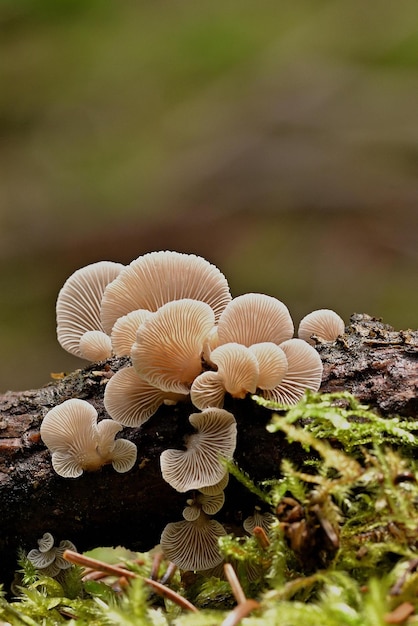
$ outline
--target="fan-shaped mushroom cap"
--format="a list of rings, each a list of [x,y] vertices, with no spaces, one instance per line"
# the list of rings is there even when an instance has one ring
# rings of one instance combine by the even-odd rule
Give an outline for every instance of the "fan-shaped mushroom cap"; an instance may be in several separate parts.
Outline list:
[[[227,534],[220,522],[210,519],[202,512],[197,519],[192,521],[181,521],[168,524],[163,530],[160,542],[161,548],[166,558],[183,570],[199,571],[209,569],[219,564],[223,559],[218,547],[218,538]]]
[[[320,309],[312,312],[305,316],[300,322],[298,330],[298,337],[313,345],[316,343],[312,338],[314,334],[321,342],[333,341],[339,336],[344,334],[345,328],[344,320],[334,311],[329,309]]]
[[[50,533],[45,533],[41,539],[38,542],[39,549],[32,549],[27,555],[28,560],[33,564],[35,568],[41,570],[44,575],[53,577],[57,575],[61,569],[66,569],[71,566],[70,562],[63,559],[63,554],[66,549],[73,550],[77,550],[73,543],[67,540],[61,541],[58,547],[54,547],[54,539]]]
[[[214,323],[214,313],[210,306],[204,302],[188,299],[181,299],[164,304],[143,323],[138,329],[136,342],[133,346],[131,353],[133,365],[142,378],[152,385],[164,391],[178,393],[188,393],[192,382],[202,370],[202,354],[204,342]]]
[[[175,403],[188,397],[184,394],[174,394],[162,391],[146,382],[141,378],[133,367],[128,366],[115,373],[106,385],[104,396],[104,405],[109,415],[115,420],[124,426],[137,427],[146,422],[157,410],[162,404],[168,401]]]
[[[244,520],[243,525],[244,529],[251,535],[256,527],[260,527],[268,534],[271,526],[277,518],[272,514],[268,512],[262,512],[256,507],[253,515],[248,517]]]
[[[189,421],[198,432],[189,436],[186,443],[186,450],[167,449],[161,454],[160,462],[163,478],[179,492],[185,492],[191,490],[214,485],[224,478],[225,470],[219,458],[232,459],[236,444],[236,421],[232,414],[222,409],[209,408],[200,413],[190,414]]]
[[[48,551],[53,547],[54,543],[54,539],[51,533],[47,532],[42,536],[42,538],[38,540],[38,543],[39,551],[43,553]]]
[[[112,353],[112,349],[110,337],[102,331],[96,330],[92,330],[84,333],[81,337],[79,343],[79,352],[82,358],[92,361],[101,361],[110,357]]]
[[[115,355],[120,357],[130,355],[131,349],[136,340],[137,331],[140,325],[151,315],[150,311],[144,309],[140,309],[131,312],[117,320],[114,325],[111,332],[111,344]]]
[[[254,393],[257,387],[257,383],[259,376],[259,370],[257,358],[247,347],[238,343],[227,343],[219,346],[211,352],[211,361],[217,366],[219,375],[222,380],[225,390],[234,397],[243,399],[248,392]]]
[[[202,493],[198,493],[192,498],[187,501],[188,507],[187,505],[183,511],[183,516],[186,520],[191,521],[197,519],[202,511],[209,515],[215,515],[222,507],[225,501],[225,495],[223,491],[220,492],[212,495]]]
[[[128,266],[121,273],[117,281],[106,289],[102,300],[101,317],[104,328],[110,334],[112,328],[117,319],[134,310],[141,309],[156,311],[163,305],[170,301],[187,298],[203,301],[210,305],[214,312],[216,320],[226,305],[231,299],[230,291],[226,278],[216,267],[200,256],[169,251],[158,251],[149,253],[139,257]]]
[[[302,397],[306,390],[317,391],[321,384],[323,367],[322,362],[318,353],[315,349],[302,339],[291,339],[279,345],[286,354],[288,365],[288,369],[280,384],[271,390],[263,390],[262,395],[266,398],[280,403],[289,404],[294,404]]]
[[[257,382],[257,387],[261,389],[272,389],[280,383],[288,369],[287,359],[283,350],[277,345],[271,342],[264,342],[252,345],[248,348],[255,356],[257,360],[259,369],[259,374]]]
[[[208,495],[215,495],[222,492],[228,484],[229,480],[229,475],[228,471],[225,471],[225,474],[221,480],[216,484],[204,487],[200,487],[199,490],[202,493]]]
[[[121,439],[115,442],[113,437],[123,427],[112,420],[104,420],[97,426],[97,412],[91,404],[83,400],[77,399],[70,399],[56,406],[47,413],[42,422],[40,429],[41,438],[52,453],[52,464],[56,472],[63,477],[78,477],[86,470],[96,470],[106,463],[111,462],[117,471],[128,471],[134,464],[136,460],[136,446],[131,442]]]
[[[282,302],[273,297],[264,294],[254,293],[247,293],[233,299],[226,307],[219,318],[218,327],[218,339],[220,344],[235,342],[248,347],[255,343],[270,342],[278,344],[292,337],[294,330],[293,322],[288,309]]]
[[[57,337],[60,344],[65,350],[81,358],[85,358],[79,348],[80,339],[88,331],[104,331],[100,317],[101,300],[106,286],[114,280],[124,268],[122,264],[109,261],[101,261],[86,266],[76,271],[68,278],[59,292],[56,305]]]
[[[218,372],[209,371],[205,371],[195,378],[190,389],[190,397],[192,402],[198,409],[202,410],[210,407],[217,408],[222,408],[224,403],[225,391],[222,379]]]

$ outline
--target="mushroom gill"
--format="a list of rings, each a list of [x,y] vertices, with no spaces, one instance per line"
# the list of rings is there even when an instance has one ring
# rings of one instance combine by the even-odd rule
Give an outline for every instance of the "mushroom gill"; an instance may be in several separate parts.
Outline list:
[[[320,309],[312,312],[305,316],[300,322],[298,330],[298,337],[313,345],[316,343],[312,338],[314,335],[319,341],[326,342],[334,341],[337,337],[344,334],[345,328],[344,320],[334,311],[329,309]]]
[[[231,460],[236,446],[236,421],[232,414],[222,409],[209,408],[199,413],[192,413],[188,419],[197,432],[188,437],[186,443],[186,450],[168,449],[162,452],[160,459],[161,470],[163,478],[179,492],[185,492],[194,489],[199,489],[219,483],[225,477],[225,468],[221,462],[221,458]]]
[[[85,355],[80,348],[80,340],[87,331],[99,331],[106,335],[100,317],[101,300],[106,287],[115,279],[124,268],[122,264],[109,261],[100,261],[78,269],[67,279],[58,294],[56,305],[57,337],[60,344],[65,350],[76,356],[90,360],[90,357]],[[92,360],[99,360],[109,357],[111,352],[104,358],[101,345],[99,358]],[[94,354],[90,346],[90,355]]]
[[[232,299],[221,314],[217,326],[218,344],[235,342],[248,347],[254,344],[265,342],[271,342],[278,344],[292,337],[294,330],[293,322],[288,309],[284,303],[268,295],[257,293],[247,293]]]
[[[214,324],[214,313],[210,306],[204,302],[190,299],[180,299],[168,303],[162,306],[145,320],[138,329],[136,340],[131,351],[132,363],[139,375],[150,384],[166,392],[183,393],[188,393],[193,381],[202,371],[202,353],[206,338]]]
[[[221,536],[225,536],[226,532],[223,526],[215,520],[211,519],[205,514],[201,512],[198,518],[190,521],[184,520],[167,524],[162,533],[160,541],[161,548],[166,558],[182,570],[199,571],[210,569],[222,562],[223,558],[219,551],[218,540]]]
[[[75,478],[81,475],[84,470],[95,471],[107,463],[111,463],[116,471],[125,472],[132,468],[136,460],[137,452],[136,445],[126,439],[119,439],[115,441],[115,435],[122,429],[122,425],[110,419],[106,419],[97,424],[97,411],[91,404],[86,401],[74,398],[67,400],[51,409],[45,416],[41,424],[40,430],[41,438],[52,454],[52,464],[55,471],[61,476]]]
[[[186,298],[206,302],[213,309],[216,320],[231,299],[229,287],[225,277],[216,266],[199,256],[171,251],[159,251],[145,254],[132,261],[120,274],[115,282],[108,286],[103,296],[101,307],[101,317],[104,328],[109,335],[117,319],[136,309],[146,309],[150,311],[157,311],[160,307],[168,302]]]

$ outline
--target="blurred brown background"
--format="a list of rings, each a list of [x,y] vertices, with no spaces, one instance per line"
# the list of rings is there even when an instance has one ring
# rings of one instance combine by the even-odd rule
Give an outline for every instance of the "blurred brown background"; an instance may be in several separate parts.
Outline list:
[[[1,0],[0,13],[0,390],[33,388],[49,382],[51,372],[68,371],[85,364],[62,351],[55,337],[55,299],[60,287],[72,271],[95,260],[109,259],[126,263],[147,251],[165,249],[198,253],[213,262],[227,275],[233,295],[260,290],[286,302],[296,322],[313,308],[332,307],[347,320],[352,312],[368,312],[399,328],[418,327],[417,267],[418,263],[418,3],[414,0],[400,2],[319,0],[290,2],[242,0],[167,0],[111,2],[100,0]]]

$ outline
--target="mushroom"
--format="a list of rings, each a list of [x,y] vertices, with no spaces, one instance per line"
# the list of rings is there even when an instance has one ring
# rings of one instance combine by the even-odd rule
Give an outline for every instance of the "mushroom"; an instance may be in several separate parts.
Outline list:
[[[110,462],[117,472],[125,472],[131,469],[136,462],[137,450],[135,444],[125,439],[115,439],[115,434],[122,429],[122,425],[110,419],[105,419],[97,424],[97,411],[91,404],[86,401],[78,399],[69,399],[51,409],[45,416],[40,427],[41,438],[52,453],[52,464],[54,469],[60,476],[74,478],[80,476],[84,470],[93,471]]]
[[[215,495],[222,492],[228,484],[229,480],[229,474],[226,470],[224,475],[219,482],[213,485],[198,488],[200,492],[207,495]]]
[[[107,287],[103,296],[101,307],[101,318],[104,329],[109,335],[117,319],[137,309],[146,309],[154,312],[168,302],[180,299],[188,298],[205,302],[213,309],[216,320],[231,299],[229,287],[226,279],[219,269],[200,256],[169,251],[158,251],[143,255],[133,261],[121,272],[116,281]]]
[[[292,337],[294,330],[293,322],[288,309],[282,302],[273,297],[264,294],[254,293],[248,293],[232,299],[221,314],[217,325],[218,343],[222,344],[235,342],[248,347],[256,343],[271,342],[278,344]]]
[[[185,520],[167,524],[162,533],[160,541],[161,548],[166,558],[182,570],[199,571],[210,569],[222,562],[223,558],[219,550],[218,543],[219,537],[226,535],[226,531],[220,523],[201,512],[198,518],[190,521]]]
[[[150,311],[144,309],[140,309],[131,312],[117,320],[114,325],[111,332],[111,343],[114,354],[119,357],[130,355],[131,349],[136,340],[137,331],[140,325],[151,315]]]
[[[191,521],[197,519],[199,516],[201,511],[209,515],[215,515],[222,507],[225,501],[225,496],[223,490],[221,492],[211,495],[201,492],[196,494],[193,498],[187,500],[187,505],[183,511],[183,516],[186,520]]]
[[[81,337],[79,343],[79,351],[83,358],[93,362],[94,361],[100,361],[105,360],[111,356],[112,350],[111,340],[109,336],[103,332],[98,330],[92,330],[84,333]]]
[[[288,368],[286,373],[279,385],[271,389],[262,390],[262,394],[266,399],[285,404],[294,404],[301,398],[307,389],[317,392],[321,384],[323,368],[321,359],[317,351],[305,341],[301,339],[295,338],[281,343],[280,347],[284,352],[286,356],[288,364]]]
[[[202,372],[202,354],[205,341],[214,324],[214,313],[210,306],[204,302],[190,299],[180,299],[168,303],[162,306],[145,320],[138,329],[136,341],[131,350],[132,363],[138,373],[146,382],[166,392],[183,393],[189,393],[190,387],[195,377]]]
[[[312,312],[305,316],[300,322],[298,330],[298,337],[313,345],[316,343],[312,338],[313,336],[322,342],[332,342],[339,336],[344,334],[345,328],[344,320],[334,311],[329,309],[320,309]]]
[[[75,271],[66,281],[59,292],[56,304],[57,336],[60,345],[67,351],[76,356],[90,360],[102,360],[110,355],[110,342],[108,342],[108,354],[103,357],[103,345],[107,336],[101,323],[100,314],[101,299],[107,285],[113,281],[125,267],[121,264],[109,261],[102,261],[85,266]],[[80,339],[89,331],[96,331],[103,334],[103,341],[99,341],[98,357],[95,356],[94,347],[94,341],[90,342],[91,337],[87,336],[82,350],[80,346]],[[87,347],[87,352],[82,351]],[[96,335],[95,339],[96,343],[98,339]]]
[[[256,357],[258,364],[259,373],[257,381],[257,387],[261,389],[269,389],[273,388],[280,383],[287,371],[288,365],[286,356],[282,348],[274,343],[270,342],[263,342],[251,345],[249,349]]]
[[[188,437],[186,443],[186,450],[169,449],[162,452],[160,459],[161,470],[163,478],[179,492],[185,492],[194,489],[199,489],[217,484],[224,478],[225,468],[221,461],[221,457],[228,460],[232,459],[236,444],[236,421],[232,414],[222,409],[209,408],[200,413],[194,413],[189,416],[190,423],[198,431]]]
[[[41,570],[42,574],[52,577],[57,576],[61,571],[69,568],[72,564],[63,558],[63,554],[66,549],[76,551],[76,548],[72,542],[68,540],[61,541],[58,547],[54,547],[54,539],[51,533],[44,533],[43,537],[38,540],[38,549],[31,549],[27,555],[27,559],[33,564],[36,569]]]
[[[163,391],[143,380],[132,366],[128,366],[116,372],[106,384],[104,396],[104,405],[107,411],[112,418],[124,426],[137,427],[146,422],[157,410],[163,404],[174,404],[187,398],[189,394],[178,394]]]
[[[272,514],[268,512],[261,512],[260,507],[255,507],[253,515],[246,518],[243,523],[243,527],[247,533],[252,534],[256,527],[260,527],[268,534],[272,525],[277,518]]]

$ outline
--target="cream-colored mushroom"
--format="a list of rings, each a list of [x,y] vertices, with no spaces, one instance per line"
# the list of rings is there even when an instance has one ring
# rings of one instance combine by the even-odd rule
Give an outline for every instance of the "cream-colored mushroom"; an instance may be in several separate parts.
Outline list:
[[[201,512],[197,519],[190,521],[185,520],[168,524],[163,530],[160,542],[161,548],[166,558],[182,570],[199,571],[210,569],[221,563],[223,559],[218,546],[218,539],[227,534],[224,528],[220,523]]]
[[[306,390],[317,391],[321,384],[323,368],[322,362],[317,351],[304,340],[294,338],[280,344],[280,348],[284,351],[288,364],[288,368],[286,373],[279,385],[270,390],[262,390],[262,394],[266,399],[285,404],[294,404],[302,397]]]
[[[314,336],[321,342],[332,342],[339,336],[343,335],[345,330],[345,325],[344,321],[335,311],[328,309],[320,309],[312,312],[305,316],[300,322],[298,330],[298,337],[313,345],[317,342],[311,337]]]
[[[222,378],[218,372],[210,371],[205,371],[196,377],[192,384],[190,391],[190,397],[193,404],[197,408],[201,410],[211,407],[216,408],[222,408],[224,404],[225,393],[225,389]]]
[[[94,361],[100,361],[105,360],[111,356],[112,352],[111,338],[103,331],[95,330],[84,332],[79,341],[79,351],[83,358],[93,362]]]
[[[249,350],[253,353],[257,360],[259,372],[257,383],[257,388],[264,389],[271,389],[278,385],[282,380],[286,373],[288,368],[287,359],[283,350],[277,345],[271,342],[264,342],[255,344],[250,346]]]
[[[181,393],[188,393],[192,382],[202,370],[202,352],[206,337],[214,325],[214,313],[210,306],[204,302],[188,299],[180,299],[168,303],[162,306],[145,320],[138,330],[136,341],[131,350],[132,363],[139,375],[150,384],[166,392]]]
[[[144,309],[140,309],[131,312],[117,320],[114,325],[111,332],[111,343],[114,354],[119,357],[131,355],[130,354],[132,347],[136,340],[137,331],[140,325],[151,315],[150,311]]]
[[[104,329],[110,334],[116,320],[134,310],[141,309],[156,311],[163,305],[170,301],[187,298],[206,302],[213,309],[216,320],[231,298],[229,287],[226,279],[219,269],[200,256],[169,251],[159,251],[146,254],[136,259],[121,272],[117,280],[107,287],[103,296],[101,308],[101,317]]]
[[[114,439],[117,432],[122,431],[122,425],[109,419],[103,420],[97,425],[97,412],[93,406],[86,401],[78,399],[70,399],[56,406],[45,415],[40,428],[41,438],[52,454],[52,464],[55,470],[60,476],[74,478],[80,476],[84,470],[95,471],[105,464],[111,463],[116,471],[125,472],[132,468],[136,461],[137,451],[135,444],[125,439]]]
[[[294,330],[293,322],[288,309],[282,302],[273,297],[264,294],[254,293],[248,293],[235,298],[226,306],[219,319],[217,327],[219,344],[235,342],[248,347],[254,344],[265,342],[271,342],[278,344],[292,337]]]
[[[199,516],[201,511],[209,515],[214,515],[223,507],[225,500],[225,495],[223,491],[213,494],[206,494],[202,492],[197,492],[194,497],[187,500],[187,505],[183,511],[183,516],[186,520],[191,521],[197,519]]]
[[[229,480],[229,474],[226,470],[224,475],[219,482],[209,486],[199,488],[200,492],[207,495],[215,495],[224,491],[228,484]]]
[[[110,352],[104,357],[103,352],[103,342],[100,342],[98,356],[95,355],[94,347],[87,336],[87,354],[80,347],[80,339],[89,331],[98,331],[107,336],[101,323],[100,314],[101,299],[107,285],[113,281],[125,267],[121,264],[109,261],[101,261],[81,268],[73,273],[66,281],[59,292],[56,305],[57,337],[60,344],[65,350],[79,357],[91,360],[102,360],[110,356]],[[110,350],[110,342],[108,346]]]
[[[143,380],[132,366],[128,366],[115,373],[106,385],[104,396],[104,405],[107,411],[112,418],[124,426],[137,427],[144,423],[153,415],[162,404],[173,404],[186,399],[189,395],[171,393],[162,391]]]
[[[186,443],[186,450],[169,449],[162,452],[160,459],[161,470],[164,479],[179,492],[184,492],[194,489],[199,489],[217,484],[224,478],[225,472],[221,459],[232,459],[236,444],[236,421],[232,414],[222,409],[209,408],[200,413],[190,414],[189,421],[197,432],[188,437]]]

